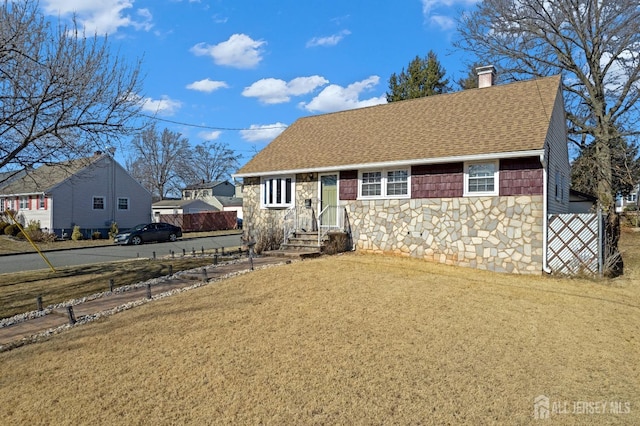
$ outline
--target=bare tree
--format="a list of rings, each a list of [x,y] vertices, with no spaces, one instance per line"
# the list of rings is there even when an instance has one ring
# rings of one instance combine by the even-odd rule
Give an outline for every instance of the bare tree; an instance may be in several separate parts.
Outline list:
[[[619,236],[619,219],[615,213],[615,196],[612,178],[612,149],[619,139],[640,133],[637,125],[640,76],[640,10],[637,0],[559,0],[551,2],[543,0],[483,0],[474,11],[461,17],[459,28],[460,36],[456,46],[472,51],[482,63],[497,65],[504,80],[516,80],[562,73],[565,103],[571,142],[581,150],[591,146],[594,152],[593,171],[596,177],[599,205],[608,215],[606,230],[609,237],[607,258],[618,259],[609,274],[622,273],[622,264],[617,247]]]
[[[155,124],[151,124],[134,139],[131,146],[134,152],[126,165],[131,175],[153,194],[155,199],[164,199],[170,194],[179,195],[182,183],[179,173],[184,168],[184,164],[190,157],[188,140],[179,133],[164,129],[161,135],[157,130]]]
[[[49,25],[34,0],[14,1],[5,0],[0,6],[0,169],[24,169],[36,164],[64,159],[88,153],[134,130],[132,123],[140,108],[140,85],[139,62],[133,68],[123,63],[119,57],[111,55],[107,38],[88,38],[79,33],[75,21],[71,27]]]
[[[230,175],[238,166],[241,155],[236,153],[228,147],[228,145],[222,142],[205,142],[195,146],[189,161],[184,164],[184,170],[181,171],[181,179],[187,184],[191,184],[202,181],[211,182],[229,179]]]

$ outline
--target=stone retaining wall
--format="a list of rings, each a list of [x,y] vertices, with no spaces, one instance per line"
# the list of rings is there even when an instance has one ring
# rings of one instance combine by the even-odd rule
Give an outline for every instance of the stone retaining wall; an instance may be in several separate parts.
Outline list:
[[[542,272],[543,238],[543,210],[542,195],[528,196],[476,197],[398,200],[348,201],[346,205],[356,249],[378,253],[388,253],[423,258],[431,261],[503,272],[538,274]]]

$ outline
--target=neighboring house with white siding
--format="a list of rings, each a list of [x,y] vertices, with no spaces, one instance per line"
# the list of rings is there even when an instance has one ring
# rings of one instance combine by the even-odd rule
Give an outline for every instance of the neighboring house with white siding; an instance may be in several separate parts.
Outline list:
[[[79,226],[85,237],[89,237],[93,232],[100,231],[105,238],[111,225],[114,221],[121,229],[129,228],[138,224],[151,221],[152,195],[107,153],[97,152],[94,156],[48,165],[43,165],[16,178],[0,184],[0,206],[2,210],[10,209],[17,212],[19,218],[26,224],[32,221],[39,221],[42,229],[55,233],[59,236],[65,234],[70,235],[74,226]]]
[[[640,200],[640,183],[626,196],[619,196],[616,200],[616,212],[620,213],[625,211],[626,209],[637,210],[639,205],[638,201]]]
[[[498,271],[535,274],[547,270],[546,259],[547,214],[569,212],[569,167],[566,123],[560,75],[501,85],[493,85],[496,70],[492,67],[481,67],[479,71],[479,88],[298,119],[233,176],[244,180],[244,230],[255,238],[276,224],[283,227],[286,239],[289,231],[338,229],[349,233],[355,250],[417,257],[433,261]]]
[[[215,181],[213,182],[204,182],[187,186],[182,191],[182,200],[201,200],[215,207],[221,211],[236,211],[238,218],[242,218],[242,198],[238,196],[236,186],[228,181]]]
[[[154,221],[159,222],[161,215],[170,215],[183,214],[221,211],[218,208],[201,200],[180,200],[166,199],[155,202],[152,206]]]

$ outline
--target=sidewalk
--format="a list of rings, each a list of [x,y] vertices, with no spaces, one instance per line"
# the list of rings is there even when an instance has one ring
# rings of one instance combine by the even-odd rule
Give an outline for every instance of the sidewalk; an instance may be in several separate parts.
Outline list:
[[[44,315],[34,318],[29,318],[4,327],[0,327],[0,352],[40,340],[50,335],[94,320],[103,316],[114,314],[157,299],[167,297],[178,292],[205,285],[209,283],[251,270],[249,259],[243,259],[188,271],[178,272],[172,276],[152,280],[132,286],[125,286],[114,291],[101,294],[90,300],[84,300],[63,304],[44,311]],[[291,263],[280,258],[268,257],[259,257],[252,260],[255,269],[273,265]],[[76,323],[72,325],[68,306],[72,306],[72,311]],[[151,300],[147,297],[151,292]]]

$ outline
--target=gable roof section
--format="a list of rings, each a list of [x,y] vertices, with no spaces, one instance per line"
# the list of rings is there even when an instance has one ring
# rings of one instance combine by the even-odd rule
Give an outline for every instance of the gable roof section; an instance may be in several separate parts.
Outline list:
[[[243,204],[243,198],[232,196],[234,197],[226,196],[214,196],[220,203],[221,205],[225,207],[242,206]]]
[[[560,75],[532,80],[403,101],[370,107],[302,118],[297,120],[237,172],[236,177],[245,177],[278,172],[303,172],[321,169],[346,169],[350,166],[372,164],[397,163],[443,158],[470,158],[483,155],[543,150],[555,101],[560,93]]]
[[[192,206],[197,206],[205,208],[209,208],[212,210],[218,211],[219,209],[201,200],[196,199],[192,200],[176,199],[178,200],[167,199],[156,202],[152,204],[152,208],[184,208]]]
[[[33,170],[27,172],[18,178],[9,181],[4,185],[0,186],[0,194],[5,195],[18,195],[25,194],[45,193],[49,191],[54,187],[75,174],[79,172],[94,162],[100,157],[93,157],[83,158],[47,165],[43,165]]]

